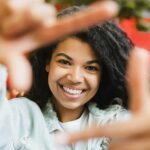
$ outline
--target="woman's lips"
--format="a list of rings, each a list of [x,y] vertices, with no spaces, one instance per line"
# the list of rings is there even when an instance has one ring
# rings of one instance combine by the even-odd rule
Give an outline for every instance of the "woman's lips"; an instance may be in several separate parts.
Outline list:
[[[60,86],[63,91],[65,95],[66,96],[70,98],[77,98],[81,97],[86,90],[77,88],[74,88],[66,86],[60,85]]]

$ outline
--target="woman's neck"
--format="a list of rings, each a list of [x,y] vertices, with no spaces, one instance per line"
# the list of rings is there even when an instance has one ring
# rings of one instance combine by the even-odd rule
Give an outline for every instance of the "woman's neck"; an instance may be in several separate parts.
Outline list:
[[[67,122],[75,120],[79,118],[80,118],[80,117],[82,114],[84,110],[85,106],[82,106],[78,108],[74,109],[69,109],[62,106],[59,106],[61,105],[56,102],[57,101],[52,101],[52,102],[54,106],[54,110],[56,111],[59,121],[63,122]]]

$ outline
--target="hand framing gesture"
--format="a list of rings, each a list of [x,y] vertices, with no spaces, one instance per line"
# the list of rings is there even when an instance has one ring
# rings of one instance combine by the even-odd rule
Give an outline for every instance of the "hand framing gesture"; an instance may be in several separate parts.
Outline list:
[[[99,127],[95,127],[88,129],[85,130],[79,133],[74,133],[68,136],[67,140],[66,138],[66,143],[70,143],[75,142],[79,140],[85,140],[89,138],[99,137],[104,136],[110,137],[112,139],[112,143],[110,146],[110,150],[149,150],[150,148],[150,97],[149,84],[150,78],[149,74],[150,68],[150,55],[148,51],[141,49],[135,48],[132,53],[130,57],[128,69],[127,73],[127,77],[130,96],[130,107],[132,112],[132,116],[131,119],[126,122],[119,122],[108,125],[101,126]]]
[[[117,11],[117,6],[114,2],[110,1],[98,2],[90,6],[83,11],[75,15],[67,17],[61,19],[56,21],[56,13],[54,8],[50,5],[46,4],[41,0],[24,0],[20,1],[14,0],[1,0],[0,5],[2,9],[3,7],[0,17],[1,22],[0,30],[1,34],[0,39],[0,62],[4,64],[8,67],[8,72],[10,79],[11,87],[15,88],[21,91],[28,90],[31,84],[31,69],[29,63],[26,58],[24,54],[34,50],[35,49],[51,42],[67,34],[78,31],[88,26],[90,26],[96,23],[101,22],[116,15]]]

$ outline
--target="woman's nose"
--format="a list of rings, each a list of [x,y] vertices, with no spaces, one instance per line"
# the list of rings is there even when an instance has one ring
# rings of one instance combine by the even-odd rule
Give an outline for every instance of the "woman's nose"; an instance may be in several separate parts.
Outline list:
[[[78,83],[83,81],[83,74],[82,69],[78,67],[75,67],[71,69],[68,75],[68,79],[74,83]]]

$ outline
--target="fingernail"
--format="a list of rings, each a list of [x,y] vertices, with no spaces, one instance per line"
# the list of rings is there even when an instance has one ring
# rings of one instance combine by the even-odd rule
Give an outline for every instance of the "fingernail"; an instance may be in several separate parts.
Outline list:
[[[109,15],[113,17],[117,15],[119,10],[120,9],[118,4],[115,2],[111,0],[107,0],[109,1],[102,1],[102,2],[104,5],[105,10]],[[107,5],[106,6],[106,4],[107,4]]]

